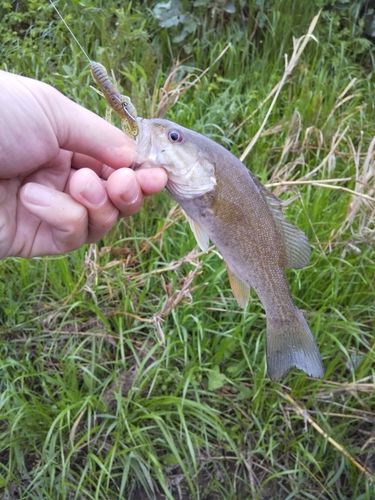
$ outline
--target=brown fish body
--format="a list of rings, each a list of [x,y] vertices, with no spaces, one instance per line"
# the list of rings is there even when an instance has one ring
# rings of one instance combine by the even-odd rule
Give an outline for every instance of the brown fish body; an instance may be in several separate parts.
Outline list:
[[[215,244],[225,260],[232,289],[239,304],[245,308],[249,298],[250,287],[254,288],[265,309],[267,320],[267,365],[271,379],[279,379],[290,367],[295,366],[316,377],[323,377],[323,367],[318,348],[303,315],[295,305],[291,296],[285,273],[286,267],[303,267],[309,259],[310,250],[307,238],[303,232],[284,219],[280,200],[267,190],[239,160],[226,149],[204,136],[166,120],[144,120],[137,120],[141,135],[138,141],[136,167],[145,168],[158,165],[166,168],[169,176],[167,188],[186,213],[198,242],[203,249],[208,249],[208,238]]]
[[[286,259],[281,236],[266,204],[262,197],[259,187],[251,174],[241,162],[235,163],[231,157],[230,169],[221,154],[220,163],[216,163],[216,172],[217,184],[214,195],[209,193],[193,200],[177,200],[187,214],[203,226],[208,236],[220,251],[230,270],[256,291],[267,311],[285,309],[287,303],[292,301],[285,275]],[[234,165],[237,173],[233,177],[233,170]]]

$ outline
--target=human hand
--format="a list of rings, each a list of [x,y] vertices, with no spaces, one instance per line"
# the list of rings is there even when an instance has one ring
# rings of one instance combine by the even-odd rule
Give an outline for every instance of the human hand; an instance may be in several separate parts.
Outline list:
[[[118,129],[98,116],[65,97],[54,88],[38,81],[0,71],[0,259],[9,256],[32,257],[40,255],[65,253],[80,247],[85,243],[95,242],[107,233],[119,216],[129,216],[138,211],[142,204],[144,196],[161,191],[167,182],[166,172],[162,168],[134,171],[128,168],[132,164],[135,151],[135,143]]]

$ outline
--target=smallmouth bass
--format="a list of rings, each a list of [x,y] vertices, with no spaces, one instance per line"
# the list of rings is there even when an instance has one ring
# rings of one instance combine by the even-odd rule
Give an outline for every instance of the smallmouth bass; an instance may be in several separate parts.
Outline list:
[[[310,256],[310,248],[308,239],[304,232],[285,219],[281,207],[281,201],[261,184],[251,172],[238,159],[222,146],[200,134],[164,119],[149,119],[136,118],[139,132],[133,169],[161,166],[168,172],[167,189],[174,200],[178,202],[186,214],[199,246],[207,252],[210,240],[215,244],[225,261],[232,290],[239,306],[245,308],[248,304],[251,287],[255,290],[264,307],[267,319],[266,348],[267,370],[271,380],[278,380],[292,367],[297,367],[311,376],[319,378],[324,375],[324,368],[317,344],[303,315],[293,302],[285,274],[285,268],[300,268],[306,265]]]

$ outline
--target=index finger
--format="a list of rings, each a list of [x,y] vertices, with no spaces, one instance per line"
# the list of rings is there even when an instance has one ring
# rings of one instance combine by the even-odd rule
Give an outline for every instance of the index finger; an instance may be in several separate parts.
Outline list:
[[[79,153],[75,153],[72,157],[71,163],[71,167],[78,170],[84,168],[88,168],[93,171],[101,178],[107,180],[109,177],[116,169],[108,166],[101,161],[97,160],[90,156],[83,154]],[[127,165],[122,165],[123,167]]]

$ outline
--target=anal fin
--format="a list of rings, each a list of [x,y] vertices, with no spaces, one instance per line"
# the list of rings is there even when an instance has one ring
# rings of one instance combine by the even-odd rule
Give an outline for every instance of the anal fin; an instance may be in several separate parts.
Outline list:
[[[249,301],[250,291],[250,286],[241,280],[236,274],[232,272],[227,263],[226,265],[227,271],[232,291],[237,302],[240,307],[244,309],[247,307]]]

